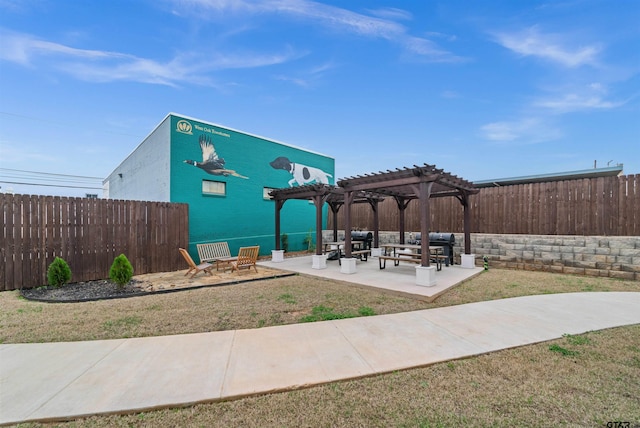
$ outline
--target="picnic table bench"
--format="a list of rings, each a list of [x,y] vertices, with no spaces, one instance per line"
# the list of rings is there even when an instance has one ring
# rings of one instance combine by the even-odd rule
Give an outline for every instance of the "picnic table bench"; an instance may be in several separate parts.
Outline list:
[[[363,243],[360,241],[352,242],[352,247],[351,256],[357,257],[360,261],[367,261],[368,257],[371,253],[371,249],[363,248],[362,245]],[[345,242],[341,241],[342,242],[324,242],[324,254],[333,251],[337,251],[339,264],[341,264],[340,259],[344,254],[344,250],[343,249]]]
[[[413,244],[385,244],[381,246],[386,250],[384,254],[378,257],[380,269],[386,269],[386,260],[393,260],[394,266],[398,266],[401,261],[412,263],[421,263],[421,254],[415,251],[421,250],[421,246]],[[448,257],[443,254],[442,247],[430,246],[429,249],[430,253],[429,256],[430,260],[435,262],[437,271],[442,270],[442,261]],[[409,252],[401,252],[398,250],[409,250]],[[388,251],[392,249],[392,253]]]
[[[421,263],[421,255],[419,254],[409,255],[411,254],[405,254],[396,256],[386,255],[382,255],[378,257],[380,269],[385,269],[387,260],[394,260],[394,266],[398,266],[401,261],[405,262],[414,263],[418,264]],[[436,262],[436,268],[439,272],[442,268],[442,260],[447,256],[431,256],[431,259]]]
[[[371,250],[367,249],[365,249],[361,250],[351,251],[351,255],[353,256],[357,256],[360,260],[365,261],[367,261],[369,254],[370,256]]]

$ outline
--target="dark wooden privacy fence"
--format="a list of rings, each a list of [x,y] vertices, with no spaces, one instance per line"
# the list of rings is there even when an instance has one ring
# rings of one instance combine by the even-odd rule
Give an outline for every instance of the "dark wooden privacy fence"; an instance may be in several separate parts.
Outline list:
[[[549,235],[621,236],[640,236],[640,175],[627,175],[618,177],[606,177],[483,188],[479,194],[471,196],[472,232],[481,233]],[[431,231],[463,233],[463,208],[456,198],[431,198]],[[380,230],[398,230],[398,208],[393,198],[388,198],[379,205]],[[373,215],[369,204],[357,204],[352,206],[352,224],[354,228],[371,230],[373,226]],[[407,206],[405,221],[407,232],[420,230],[418,201],[413,201]],[[338,228],[343,230],[343,212],[341,207],[338,217]],[[333,227],[333,216],[329,216],[328,229]]]
[[[135,274],[180,270],[185,266],[177,248],[188,246],[188,205],[168,203],[40,196],[0,194],[0,207],[2,218],[2,231],[0,237],[0,291],[41,286],[47,284],[47,268],[56,256],[63,258],[71,268],[73,282],[108,278],[110,266],[118,254],[125,254],[133,266]]]

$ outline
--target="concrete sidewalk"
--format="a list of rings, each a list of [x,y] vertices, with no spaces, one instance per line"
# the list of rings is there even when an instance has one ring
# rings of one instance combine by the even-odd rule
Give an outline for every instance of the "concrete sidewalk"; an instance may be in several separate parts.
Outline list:
[[[84,342],[0,345],[0,425],[37,420],[69,419],[96,414],[139,411],[279,391],[431,364],[558,338],[565,334],[580,334],[588,331],[640,323],[640,292],[610,292],[606,293],[577,293],[521,297],[406,313],[255,329],[170,336]]]

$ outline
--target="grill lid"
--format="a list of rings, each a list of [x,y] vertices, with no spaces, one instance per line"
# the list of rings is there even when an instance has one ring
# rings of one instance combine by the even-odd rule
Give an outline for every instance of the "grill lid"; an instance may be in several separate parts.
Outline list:
[[[452,246],[455,242],[455,235],[452,233],[448,233],[432,232],[430,233],[429,234],[429,239],[430,243],[446,243]]]
[[[374,238],[372,232],[362,231],[352,231],[351,234],[351,239],[353,240],[366,241],[370,241]]]

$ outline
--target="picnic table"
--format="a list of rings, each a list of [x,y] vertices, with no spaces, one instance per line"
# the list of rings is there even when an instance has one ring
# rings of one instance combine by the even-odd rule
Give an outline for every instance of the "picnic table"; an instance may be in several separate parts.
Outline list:
[[[358,257],[361,261],[367,261],[368,255],[370,254],[370,250],[366,249],[366,243],[363,241],[352,241],[351,246],[352,250],[350,255]],[[324,249],[323,253],[327,254],[326,253],[337,250],[339,254],[339,259],[344,255],[344,251],[345,241],[336,241],[332,242],[324,242]]]
[[[383,244],[379,246],[384,249],[384,254],[379,257],[379,263],[380,269],[386,269],[386,260],[391,260],[394,262],[394,266],[398,266],[401,261],[413,263],[421,263],[422,256],[418,251],[422,249],[422,245],[410,244],[401,244]],[[429,255],[430,259],[436,262],[436,267],[439,272],[442,268],[442,260],[446,257],[444,254],[443,247],[439,246],[429,246]],[[400,250],[410,250],[406,251],[400,252]]]

